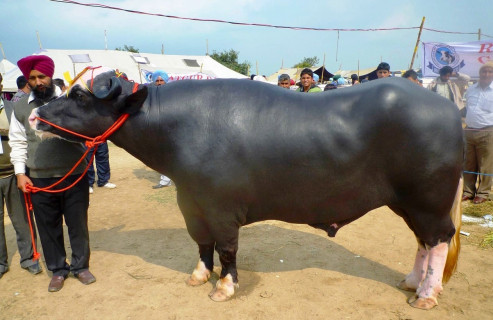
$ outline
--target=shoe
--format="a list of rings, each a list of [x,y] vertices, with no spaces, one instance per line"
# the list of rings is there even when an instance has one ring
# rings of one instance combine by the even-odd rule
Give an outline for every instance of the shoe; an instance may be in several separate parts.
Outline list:
[[[34,275],[38,274],[42,272],[42,268],[40,266],[38,261],[36,261],[36,263],[30,266],[23,268],[29,272]]]
[[[479,197],[475,197],[473,201],[474,204],[480,204],[487,201],[487,199],[485,198]]]
[[[62,276],[56,276],[54,275],[51,280],[49,285],[48,290],[50,292],[56,292],[62,289],[64,284],[64,281],[66,277]]]
[[[116,188],[116,184],[115,184],[108,182],[104,185],[99,187],[109,188],[107,189],[112,189]]]
[[[93,194],[94,191],[93,187],[89,187],[89,194]]]
[[[157,189],[165,187],[173,186],[173,184],[172,180],[169,180],[168,183],[164,184],[159,183],[151,188],[156,189]]]
[[[462,197],[462,201],[472,200],[472,197],[466,196],[468,195],[463,195]]]
[[[74,275],[82,284],[87,285],[88,285],[96,281],[96,279],[89,270],[86,270]]]

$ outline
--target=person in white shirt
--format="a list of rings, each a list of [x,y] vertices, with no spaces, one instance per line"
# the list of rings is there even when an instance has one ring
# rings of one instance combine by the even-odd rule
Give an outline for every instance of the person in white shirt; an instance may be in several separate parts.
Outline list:
[[[464,182],[464,190],[462,200],[464,201],[473,199],[473,203],[477,204],[482,203],[488,200],[492,185],[493,177],[493,134],[493,61],[489,61],[481,66],[479,73],[479,81],[475,84],[469,87],[465,94],[466,100],[466,116],[465,120],[466,126],[465,130],[466,152]],[[476,189],[476,182],[478,182],[478,186]]]

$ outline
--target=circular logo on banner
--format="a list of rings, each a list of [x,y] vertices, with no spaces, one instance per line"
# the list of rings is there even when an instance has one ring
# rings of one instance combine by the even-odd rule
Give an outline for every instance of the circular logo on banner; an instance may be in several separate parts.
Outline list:
[[[444,44],[440,44],[435,46],[432,50],[431,58],[432,58],[434,65],[438,67],[449,66],[453,68],[460,63],[460,58],[453,47]]]

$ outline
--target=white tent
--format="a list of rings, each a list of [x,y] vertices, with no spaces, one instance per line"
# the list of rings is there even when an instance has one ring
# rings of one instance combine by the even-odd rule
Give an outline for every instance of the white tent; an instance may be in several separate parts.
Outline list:
[[[46,49],[35,54],[48,56],[54,60],[55,64],[55,73],[53,78],[60,78],[64,79],[63,72],[69,71],[71,78],[88,66],[102,66],[118,70],[125,73],[129,79],[139,83],[146,83],[144,71],[148,71],[163,70],[169,74],[182,75],[187,75],[201,73],[214,78],[249,78],[224,66],[208,56],[167,55],[142,53],[134,53],[126,51],[106,50],[68,50]],[[6,73],[4,83],[4,92],[17,92],[16,79],[22,74],[16,66],[14,72]]]
[[[3,79],[2,83],[4,88],[3,91],[8,92],[16,92],[17,90],[16,80],[18,76],[17,73],[21,74],[16,65],[5,59],[4,59],[0,61],[0,72],[3,78]],[[9,90],[5,89],[9,88]],[[12,79],[13,76],[13,81]]]

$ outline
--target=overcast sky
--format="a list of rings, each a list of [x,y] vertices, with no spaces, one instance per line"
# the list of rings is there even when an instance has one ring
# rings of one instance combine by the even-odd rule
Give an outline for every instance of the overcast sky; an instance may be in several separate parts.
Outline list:
[[[418,29],[408,30],[364,32],[307,31],[192,21],[166,18],[43,0],[0,0],[0,39],[6,58],[14,64],[21,58],[39,51],[37,31],[44,49],[105,49],[105,29],[108,49],[130,45],[139,49],[141,53],[160,53],[163,44],[165,54],[198,55],[209,53],[233,49],[240,52],[239,62],[250,62],[252,73],[270,75],[282,66],[291,67],[306,57],[318,57],[320,66],[324,62],[329,71],[357,69],[359,64],[360,69],[376,67],[380,61],[387,61],[393,69],[407,69],[411,61],[418,34]],[[476,34],[447,34],[424,30],[420,39],[424,42],[465,42],[478,40],[478,28],[485,35],[493,36],[493,24],[490,16],[493,11],[493,0],[472,0],[468,1],[434,0],[401,1],[397,0],[306,1],[298,0],[123,0],[77,0],[82,3],[98,3],[110,6],[153,13],[191,18],[214,19],[295,27],[346,29],[353,28],[389,28],[418,27],[425,16],[425,28],[447,31],[471,33]],[[413,67],[421,66],[421,45]],[[493,40],[483,35],[482,40]]]

